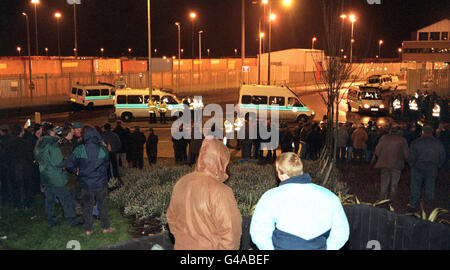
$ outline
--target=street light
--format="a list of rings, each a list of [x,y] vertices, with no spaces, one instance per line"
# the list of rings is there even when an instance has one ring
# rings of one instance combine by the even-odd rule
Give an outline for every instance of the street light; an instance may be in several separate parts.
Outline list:
[[[40,55],[39,54],[38,43],[38,34],[37,17],[37,5],[41,2],[38,0],[31,0],[31,3],[34,4],[35,21],[35,30],[36,46],[36,56]]]
[[[312,39],[312,49],[314,49],[314,45],[317,40],[316,36],[315,38],[314,36]]]
[[[21,48],[19,45],[17,48],[17,51],[19,55],[20,58],[21,55]]]
[[[158,49],[156,49],[155,47],[154,51],[155,57],[157,54]]]
[[[59,21],[62,16],[61,13],[57,12],[54,15],[55,19],[56,17],[57,27],[57,31],[58,47],[58,54],[59,60],[61,56],[60,39],[60,34],[59,25]]]
[[[47,58],[48,56],[48,48],[46,46],[45,50]]]
[[[201,30],[198,32],[199,36],[199,67],[198,65],[199,71],[199,82],[201,79],[201,62],[202,64],[201,51],[202,47],[201,45],[202,39],[201,41],[201,36],[204,31],[202,30]]]
[[[128,48],[129,57],[131,57],[131,55],[132,49],[130,48]]]
[[[75,58],[77,54],[77,49],[75,48],[73,48],[74,54]]]
[[[27,13],[23,12],[22,11],[22,15],[25,16],[26,20],[27,28],[27,41],[28,53],[29,71],[29,80],[30,96],[30,100],[32,104],[32,96],[33,98],[32,92],[34,88],[34,86],[32,80],[32,74],[31,57],[30,38],[29,20],[28,15]]]
[[[210,49],[208,47],[207,52],[208,58],[210,58]]]
[[[380,60],[381,58],[381,45],[383,44],[383,40],[379,40],[379,53],[378,53]]]
[[[351,36],[350,53],[350,63],[352,63],[352,59],[353,55],[352,50],[353,52],[354,33],[354,23],[356,20],[356,18],[354,14],[350,14],[349,17],[349,18],[351,22]]]
[[[101,53],[101,56],[103,59],[104,55],[104,48],[102,48],[100,49]]]
[[[152,83],[152,70],[151,51],[151,1],[149,0],[147,0],[147,14],[148,34],[148,79],[149,97],[150,101],[152,97],[152,90],[153,92]]]
[[[261,61],[262,45],[262,39],[263,39],[265,34],[261,32],[260,31],[259,38],[259,50],[258,67],[258,86],[260,83],[260,77]]]
[[[197,19],[197,14],[194,12],[190,12],[189,16],[191,20],[191,24],[192,40],[192,46],[191,44],[192,50],[192,54],[191,56],[193,60],[195,57],[195,47],[194,40],[195,22],[196,17]]]
[[[401,57],[402,52],[402,48],[398,48],[399,57],[400,61],[402,60]]]
[[[234,49],[235,58],[236,56],[237,58],[237,55],[238,49]]]
[[[178,34],[178,62],[177,79],[177,89],[179,92],[180,75],[181,57],[181,24],[178,22],[176,22],[175,25],[177,26]]]
[[[77,29],[76,12],[76,3],[77,5],[76,1],[73,1],[74,19],[74,39],[75,55],[76,59],[78,57],[78,53],[77,38]]]

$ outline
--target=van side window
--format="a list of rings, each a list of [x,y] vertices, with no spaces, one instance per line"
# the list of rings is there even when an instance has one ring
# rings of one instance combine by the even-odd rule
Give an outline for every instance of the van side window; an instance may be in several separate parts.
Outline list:
[[[251,98],[252,100],[251,96],[247,95],[243,95],[242,98],[241,103],[244,104],[251,104]]]
[[[304,106],[297,98],[291,97],[288,100],[289,106],[300,107],[304,107]]]
[[[279,104],[277,105],[284,106],[285,104],[285,97],[276,97],[273,96],[269,97],[269,105],[274,105]]]
[[[77,88],[72,88],[72,94],[76,95],[77,91]]]
[[[141,95],[128,95],[128,104],[142,104],[143,102],[143,96]]]
[[[263,105],[261,104],[267,105],[268,100],[267,96],[252,96],[252,104],[259,104]]]
[[[87,97],[94,96],[100,96],[100,90],[98,89],[93,89],[89,90],[86,90],[86,95]]]
[[[101,96],[109,96],[109,89],[101,89]]]
[[[115,89],[111,89],[111,95],[114,96],[115,96],[116,89],[115,91]]]
[[[83,90],[82,89],[78,89],[78,96],[83,96]]]
[[[127,97],[124,95],[121,95],[117,96],[117,104],[127,104]]]

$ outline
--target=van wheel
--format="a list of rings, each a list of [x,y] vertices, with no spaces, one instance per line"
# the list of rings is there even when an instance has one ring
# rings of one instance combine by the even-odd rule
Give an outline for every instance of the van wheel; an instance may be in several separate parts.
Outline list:
[[[87,109],[90,111],[92,111],[94,107],[94,105],[92,102],[87,105]]]
[[[122,119],[122,121],[127,122],[131,122],[131,121],[133,117],[131,113],[127,112],[125,113],[123,113],[121,117]]]

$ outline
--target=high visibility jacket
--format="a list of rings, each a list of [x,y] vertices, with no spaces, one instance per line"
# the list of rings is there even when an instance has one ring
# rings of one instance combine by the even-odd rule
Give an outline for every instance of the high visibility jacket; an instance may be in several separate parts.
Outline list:
[[[160,101],[158,104],[158,110],[160,113],[164,113],[167,112],[167,106],[166,102],[163,101],[162,104]]]
[[[157,102],[155,101],[149,100],[148,106],[149,108],[149,112],[152,113],[156,113],[157,111]]]

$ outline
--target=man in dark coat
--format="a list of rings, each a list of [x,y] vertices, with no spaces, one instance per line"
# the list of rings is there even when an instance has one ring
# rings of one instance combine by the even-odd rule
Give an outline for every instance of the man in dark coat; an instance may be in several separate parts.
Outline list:
[[[432,132],[432,128],[426,125],[422,130],[422,136],[411,143],[410,151],[408,160],[411,170],[411,194],[408,206],[410,211],[417,210],[421,195],[422,184],[425,184],[425,196],[426,202],[430,203],[433,201],[434,197],[435,182],[438,174],[438,169],[443,166],[446,159],[446,155],[444,147],[441,141],[433,137]]]
[[[40,176],[39,167],[33,152],[33,161],[31,174],[32,176],[33,193],[35,194],[39,194],[41,193],[40,180]],[[26,137],[26,138],[30,146],[33,150],[34,152],[34,149],[38,141],[42,136],[43,127],[40,123],[36,123],[33,128],[33,133]]]
[[[1,189],[2,203],[5,204],[9,202],[10,200],[10,192],[9,173],[7,161],[6,147],[8,140],[9,142],[10,136],[7,129],[9,129],[7,125],[4,125],[0,126],[0,179]]]
[[[142,170],[144,165],[143,164],[143,147],[146,142],[146,138],[144,134],[140,131],[140,127],[136,125],[134,132],[130,134],[130,152],[133,165],[133,168],[138,168]]]
[[[154,132],[153,128],[150,128],[149,131],[149,135],[146,142],[146,149],[149,165],[156,164],[157,160],[158,137]]]
[[[109,161],[108,155],[110,151],[101,143],[102,137],[93,127],[85,127],[83,134],[83,143],[74,149],[73,153],[69,157],[66,162],[66,168],[70,173],[77,174],[80,182],[83,205],[83,214],[85,234],[89,237],[93,232],[93,219],[92,210],[95,204],[95,200],[97,201],[102,230],[103,233],[109,233],[115,230],[111,227],[108,215],[107,199],[108,187],[108,177],[107,173]]]
[[[108,179],[111,179],[113,177],[117,179],[119,178],[117,159],[116,153],[121,150],[122,146],[122,144],[120,138],[116,133],[111,131],[111,125],[107,122],[103,127],[102,139],[108,147],[109,152],[109,156],[110,162],[108,170]],[[111,173],[111,167],[112,169],[112,176]]]
[[[121,142],[121,147],[119,151],[117,151],[118,163],[119,166],[122,167],[127,167],[125,166],[126,162],[126,154],[127,150],[126,137],[127,136],[126,131],[122,126],[120,121],[117,121],[117,124],[114,130],[112,131],[114,132],[118,135]]]
[[[288,127],[287,123],[283,123],[281,124],[280,135],[279,134],[281,150],[282,153],[287,152],[293,152],[293,146],[292,148],[293,140],[293,136],[291,132]]]
[[[24,138],[24,129],[19,125],[14,125],[12,132],[12,138],[7,142],[6,151],[6,155],[8,162],[8,166],[10,170],[10,179],[11,193],[15,210],[16,209],[23,208],[27,209],[30,208],[33,202],[33,190],[31,174],[33,159],[32,150],[28,142]]]

